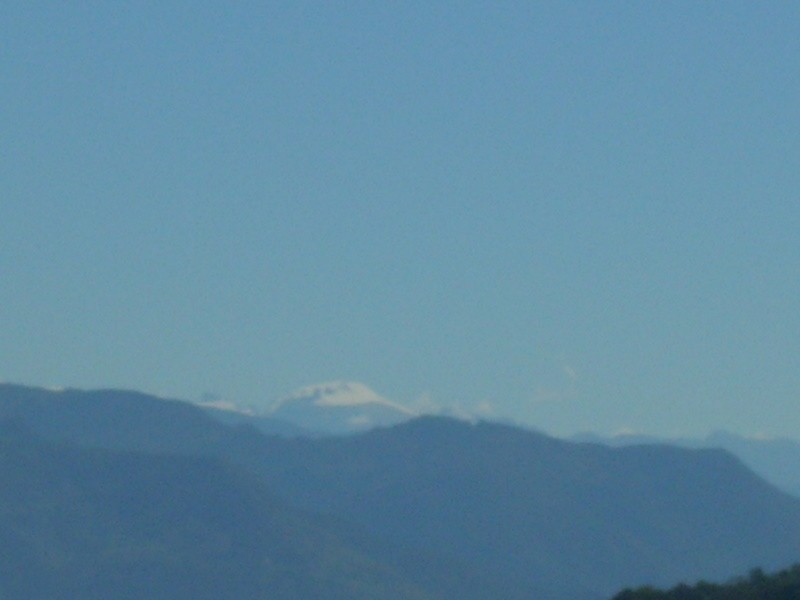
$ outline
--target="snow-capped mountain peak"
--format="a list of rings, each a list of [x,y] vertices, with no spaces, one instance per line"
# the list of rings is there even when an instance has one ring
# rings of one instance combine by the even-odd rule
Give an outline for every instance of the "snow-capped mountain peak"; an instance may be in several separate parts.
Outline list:
[[[355,406],[373,404],[384,405],[410,415],[415,414],[411,410],[391,401],[380,395],[363,383],[357,382],[336,381],[306,386],[297,390],[280,403],[302,400],[308,400],[317,406]]]
[[[306,386],[297,390],[279,402],[273,409],[273,415],[311,429],[336,433],[344,433],[368,429],[375,426],[386,426],[396,424],[416,416],[414,411],[382,396],[363,383],[344,381],[334,381]]]

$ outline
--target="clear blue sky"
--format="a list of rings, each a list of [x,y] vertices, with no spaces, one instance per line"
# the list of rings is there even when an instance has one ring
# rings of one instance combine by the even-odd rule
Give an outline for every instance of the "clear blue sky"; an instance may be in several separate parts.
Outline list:
[[[0,379],[36,385],[131,388],[194,400],[207,391],[248,405],[265,406],[302,385],[334,379],[361,380],[394,401],[475,407],[488,402],[496,413],[558,434],[582,430],[699,434],[721,427],[739,432],[798,436],[800,416],[800,5],[793,2],[515,2],[133,2],[7,2],[0,15]]]

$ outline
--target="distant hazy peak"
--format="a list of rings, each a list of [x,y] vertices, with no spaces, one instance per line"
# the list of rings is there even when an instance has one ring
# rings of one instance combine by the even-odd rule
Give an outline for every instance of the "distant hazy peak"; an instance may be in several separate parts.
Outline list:
[[[381,426],[391,426],[415,417],[418,413],[378,394],[363,383],[342,381],[334,381],[302,387],[277,403],[272,409],[271,416],[286,420],[309,430],[331,433],[351,433]]]
[[[351,407],[375,404],[394,409],[409,416],[414,416],[415,412],[378,394],[366,385],[359,382],[334,381],[306,386],[297,390],[287,397],[279,402],[276,408],[285,403],[304,400],[308,401],[319,407]]]

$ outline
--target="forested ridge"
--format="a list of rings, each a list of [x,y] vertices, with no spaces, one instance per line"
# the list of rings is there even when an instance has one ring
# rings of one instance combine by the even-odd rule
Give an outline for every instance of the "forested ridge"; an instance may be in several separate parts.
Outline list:
[[[800,562],[791,567],[772,574],[766,574],[760,569],[755,569],[746,577],[739,578],[723,584],[716,584],[702,581],[693,585],[681,584],[667,590],[660,590],[650,587],[642,587],[634,589],[626,589],[614,596],[613,600],[795,600],[800,599]]]

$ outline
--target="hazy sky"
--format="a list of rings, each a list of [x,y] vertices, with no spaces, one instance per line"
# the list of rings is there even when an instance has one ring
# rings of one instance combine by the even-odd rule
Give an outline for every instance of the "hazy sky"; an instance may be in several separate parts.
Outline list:
[[[800,414],[800,5],[793,2],[282,2],[6,2],[0,10],[0,379],[35,385],[131,388],[194,400],[207,392],[248,405],[265,406],[305,384],[338,379],[362,381],[396,402],[484,407],[550,432],[635,430],[663,434],[701,434],[714,429],[798,436]]]

